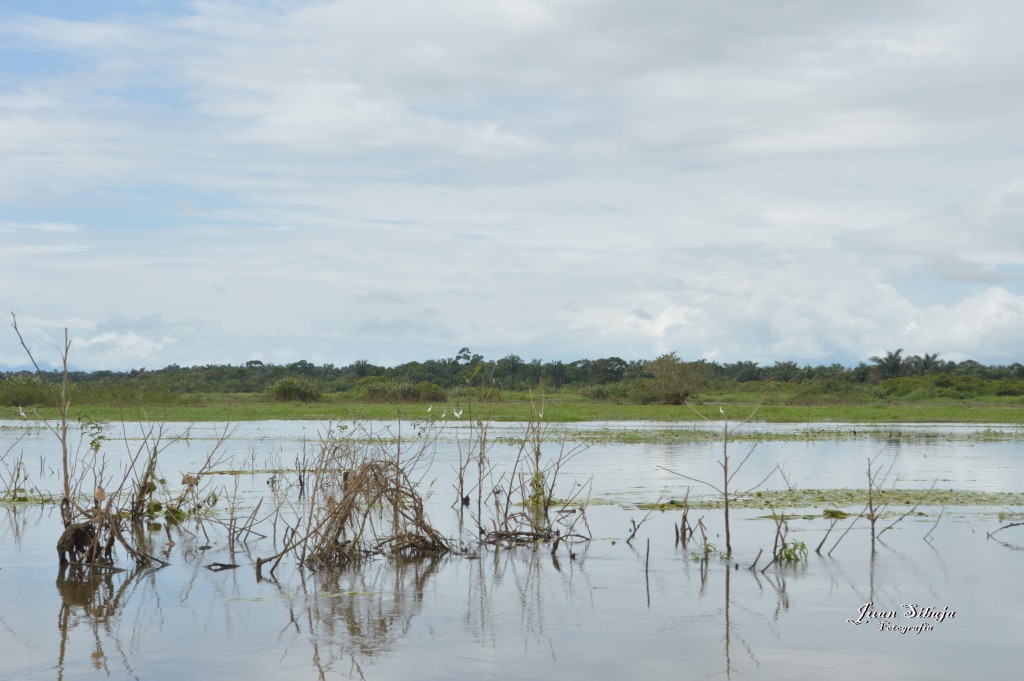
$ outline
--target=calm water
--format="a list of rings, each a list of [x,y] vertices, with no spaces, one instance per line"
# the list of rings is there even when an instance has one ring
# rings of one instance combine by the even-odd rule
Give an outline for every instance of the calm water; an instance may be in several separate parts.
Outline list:
[[[0,678],[279,679],[340,678],[393,679],[517,679],[533,674],[568,679],[678,678],[851,679],[870,676],[915,679],[1019,679],[1020,642],[1024,633],[1023,527],[1003,531],[996,542],[985,535],[1002,524],[994,508],[948,508],[936,527],[939,508],[897,525],[872,557],[866,530],[858,524],[829,558],[813,554],[829,523],[823,519],[792,521],[791,536],[812,548],[808,561],[796,567],[748,571],[760,548],[770,553],[775,525],[757,512],[733,512],[733,563],[713,556],[705,571],[673,537],[679,512],[647,516],[631,546],[622,541],[646,515],[632,506],[639,501],[681,497],[689,483],[664,469],[717,481],[719,445],[665,445],[597,445],[578,454],[561,473],[559,489],[566,493],[589,485],[593,503],[586,513],[592,541],[558,549],[484,550],[477,559],[454,556],[430,562],[369,561],[357,571],[314,573],[283,560],[274,581],[256,581],[254,558],[273,554],[273,533],[231,553],[214,523],[189,524],[170,547],[164,530],[150,531],[142,540],[172,565],[158,570],[136,570],[120,555],[121,573],[90,576],[59,570],[53,545],[61,529],[58,511],[48,506],[0,506]],[[797,487],[864,487],[866,460],[877,455],[893,464],[900,486],[1024,492],[1024,463],[1020,440],[966,443],[938,435],[900,444],[872,438],[760,444],[734,482],[738,488],[755,484],[778,463]],[[320,423],[263,422],[240,424],[223,447],[224,468],[287,468],[316,441]],[[0,432],[0,473],[6,481],[19,459],[39,489],[56,490],[59,450],[51,433],[8,422]],[[458,532],[452,484],[462,430],[444,431],[423,480],[432,522],[450,536]],[[199,424],[161,454],[161,474],[173,483],[202,464],[224,426]],[[214,477],[210,491],[237,495],[249,507],[268,492],[269,474]],[[139,448],[136,425],[122,441],[117,430],[103,446],[110,476]],[[860,626],[848,623],[868,601],[876,611],[899,611],[884,621],[899,628],[926,625],[920,633],[881,630],[877,620]],[[711,541],[722,547],[721,511],[690,511],[707,525]],[[957,612],[945,621],[905,617],[904,604]],[[489,455],[497,471],[512,464],[515,447],[496,444]],[[522,435],[521,425],[495,427],[492,437]],[[213,572],[204,567],[214,562],[239,563],[239,569]],[[169,424],[166,441],[186,431],[186,425]],[[925,431],[955,434],[955,426],[928,426]],[[746,456],[750,444],[734,443],[733,456]],[[586,427],[637,429],[634,423]],[[766,486],[786,486],[777,475]]]

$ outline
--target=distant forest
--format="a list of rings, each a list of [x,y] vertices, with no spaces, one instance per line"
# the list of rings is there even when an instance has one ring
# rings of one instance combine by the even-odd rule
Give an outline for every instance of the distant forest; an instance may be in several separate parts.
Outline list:
[[[1024,397],[1024,365],[986,366],[972,360],[957,362],[942,360],[938,354],[904,356],[902,348],[849,368],[839,364],[806,366],[780,361],[766,367],[750,360],[733,363],[682,360],[672,353],[650,360],[627,361],[618,357],[570,361],[526,361],[513,354],[492,361],[463,347],[455,356],[385,367],[361,360],[342,367],[305,361],[276,365],[253,360],[240,365],[171,366],[154,370],[69,372],[69,382],[85,394],[148,398],[163,394],[214,393],[264,393],[275,399],[315,400],[335,392],[370,401],[436,401],[472,389],[577,391],[590,399],[676,404],[705,392],[749,393],[780,387],[814,396],[866,396],[902,399],[998,396]],[[43,404],[50,400],[50,387],[61,380],[61,372],[36,373],[20,371],[0,373],[0,404],[8,406]]]

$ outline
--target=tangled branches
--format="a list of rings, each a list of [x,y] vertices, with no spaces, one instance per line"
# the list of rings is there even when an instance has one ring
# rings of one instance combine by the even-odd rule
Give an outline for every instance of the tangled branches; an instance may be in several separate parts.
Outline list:
[[[427,520],[415,475],[429,458],[427,446],[421,446],[412,452],[402,452],[402,439],[374,437],[363,439],[353,436],[341,437],[330,429],[320,439],[320,449],[315,466],[309,477],[309,494],[305,513],[296,513],[297,519],[294,525],[289,525],[283,549],[273,556],[257,559],[258,576],[263,565],[272,562],[271,575],[283,556],[293,554],[301,564],[313,569],[341,567],[368,555],[379,554],[408,558],[445,554],[451,550],[451,544]]]

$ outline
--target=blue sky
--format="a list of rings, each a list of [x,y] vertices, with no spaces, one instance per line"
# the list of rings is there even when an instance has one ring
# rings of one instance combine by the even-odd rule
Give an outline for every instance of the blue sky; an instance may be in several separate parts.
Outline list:
[[[68,327],[75,367],[120,369],[260,360],[390,364],[452,355],[464,346],[493,359],[512,353],[528,359],[649,358],[675,350],[683,359],[853,364],[892,349],[993,363],[1022,361],[1018,343],[1024,335],[1024,91],[1024,47],[1017,35],[1024,8],[1013,2],[804,3],[570,0],[278,2],[0,2],[0,309],[13,311],[41,361],[55,362],[57,340]],[[0,367],[25,364],[14,331],[0,335]]]

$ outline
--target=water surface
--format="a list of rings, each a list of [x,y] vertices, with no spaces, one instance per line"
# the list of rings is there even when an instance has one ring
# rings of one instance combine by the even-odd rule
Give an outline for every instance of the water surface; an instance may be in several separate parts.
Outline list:
[[[169,546],[166,530],[142,529],[144,545],[171,563],[163,569],[137,569],[121,554],[116,575],[58,567],[53,544],[62,529],[58,511],[50,505],[3,505],[0,513],[0,678],[502,679],[539,675],[568,679],[676,678],[855,679],[867,674],[909,679],[1018,678],[1019,642],[1024,634],[1024,587],[1017,577],[1024,559],[1024,527],[1005,530],[990,540],[985,534],[1004,524],[996,507],[927,508],[897,525],[872,552],[865,523],[855,526],[829,557],[813,553],[830,525],[825,519],[793,519],[789,534],[811,548],[807,561],[790,567],[749,570],[760,549],[770,553],[776,525],[760,511],[733,511],[733,558],[714,554],[701,564],[697,545],[674,541],[681,512],[645,514],[635,503],[705,491],[669,471],[709,480],[720,478],[720,444],[598,444],[580,453],[561,471],[560,488],[568,493],[588,485],[593,503],[585,513],[591,541],[558,548],[481,549],[475,558],[456,555],[408,563],[378,557],[341,572],[310,572],[285,559],[271,580],[257,581],[254,558],[274,553],[274,532],[231,550],[217,524],[189,522]],[[1024,465],[1017,440],[964,442],[960,437],[893,442],[877,438],[760,443],[736,479],[736,486],[753,485],[779,464],[798,487],[865,487],[867,459],[890,461],[899,486],[1024,492]],[[287,468],[312,447],[325,424],[294,422],[241,423],[222,446],[223,467]],[[0,432],[0,471],[8,477],[16,459],[23,463],[35,487],[57,491],[58,449],[51,433],[9,422]],[[459,532],[452,485],[465,425],[445,430],[422,477],[432,522],[451,537]],[[167,438],[189,432],[161,453],[161,474],[170,482],[201,465],[224,428],[222,424],[167,424]],[[213,488],[250,506],[268,494],[273,473],[216,476]],[[127,436],[102,443],[112,474],[130,458],[139,441],[138,425],[129,425]],[[693,511],[689,520],[703,519],[711,542],[724,549],[721,510]],[[503,440],[488,452],[497,471],[513,463],[518,447]],[[907,617],[904,604],[956,612],[946,620]],[[898,613],[860,626],[849,623],[869,601],[873,610]],[[491,431],[494,438],[521,436],[523,426],[509,423]],[[216,562],[240,564],[238,569],[214,572],[205,567]],[[742,459],[752,445],[743,441],[730,450]],[[634,523],[643,523],[631,544],[624,543]],[[634,422],[581,427],[637,428]],[[776,474],[766,485],[780,489],[787,483]],[[830,534],[825,554],[847,523]],[[398,425],[370,424],[372,432]]]

